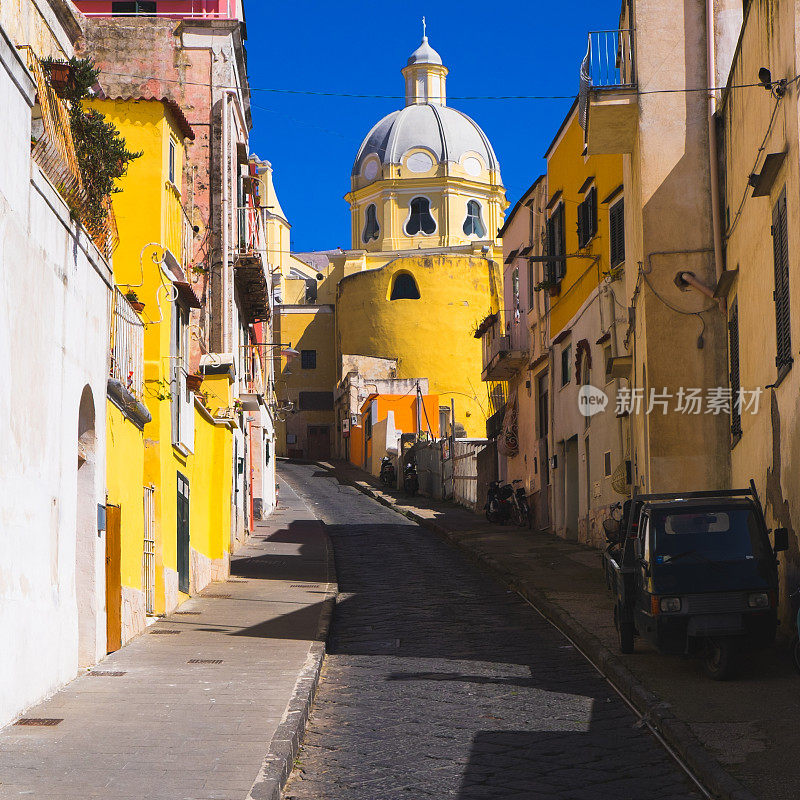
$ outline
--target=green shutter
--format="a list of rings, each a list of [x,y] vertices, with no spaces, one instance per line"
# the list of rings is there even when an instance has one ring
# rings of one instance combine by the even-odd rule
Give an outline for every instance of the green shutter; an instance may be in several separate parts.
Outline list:
[[[624,199],[614,204],[610,209],[610,264],[612,268],[621,265],[625,260],[625,241],[624,218]]]
[[[741,411],[739,403],[739,395],[741,387],[739,351],[738,299],[731,304],[728,323],[729,335],[729,360],[730,370],[729,377],[732,394],[731,411],[731,431],[734,436],[742,435],[741,418]]]
[[[789,288],[788,227],[786,193],[785,188],[773,210],[773,222],[772,226],[775,286],[774,296],[776,320],[776,365],[779,371],[789,366],[793,361],[791,353],[790,304]]]

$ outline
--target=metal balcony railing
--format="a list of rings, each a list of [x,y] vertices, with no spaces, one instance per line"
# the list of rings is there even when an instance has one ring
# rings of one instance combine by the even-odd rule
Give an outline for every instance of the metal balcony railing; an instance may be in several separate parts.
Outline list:
[[[136,10],[125,12],[115,12],[112,16],[136,17],[152,17],[190,19],[237,19],[237,5],[236,0],[173,0],[166,2],[161,1],[157,7],[157,11],[153,12],[141,10]],[[110,3],[99,0],[77,0],[76,4],[86,17],[107,17],[112,15]]]
[[[18,48],[26,52],[27,65],[33,76],[37,91],[37,103],[33,112],[31,157],[54,186],[83,225],[102,254],[109,259],[120,242],[111,203],[106,197],[99,208],[90,206],[89,198],[84,188],[67,108],[50,84],[39,58],[29,45],[23,45]]]
[[[113,310],[111,324],[111,339],[110,343],[111,355],[110,377],[118,381],[137,399],[142,401],[144,394],[144,325],[127,299],[116,286],[113,295]]]
[[[585,74],[581,77],[593,88],[617,88],[634,86],[636,82],[634,65],[634,32],[631,28],[617,30],[595,31],[588,33],[588,51],[582,70]]]
[[[167,188],[170,196],[166,206],[166,217],[167,235],[166,240],[170,249],[179,260],[187,276],[193,264],[194,254],[194,224],[189,214],[184,207],[176,187],[168,181]]]
[[[238,208],[237,221],[236,254],[240,256],[251,256],[261,255],[265,248],[265,235],[262,209],[250,206]]]

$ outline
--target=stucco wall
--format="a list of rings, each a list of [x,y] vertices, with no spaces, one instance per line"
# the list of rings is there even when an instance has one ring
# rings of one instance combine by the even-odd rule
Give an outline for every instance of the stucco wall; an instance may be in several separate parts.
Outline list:
[[[464,425],[468,436],[484,436],[487,404],[484,385],[481,379],[481,343],[472,336],[475,326],[487,313],[493,288],[490,282],[490,261],[464,256],[430,255],[397,258],[381,268],[351,275],[340,281],[337,308],[337,352],[398,359],[398,378],[428,377],[430,393],[438,394],[442,405],[449,405],[452,397],[455,403],[455,421]],[[419,300],[389,300],[394,275],[404,271],[412,273],[422,295]]]
[[[0,131],[0,336],[0,367],[5,377],[0,390],[0,483],[0,532],[5,548],[0,574],[0,726],[74,676],[81,662],[92,663],[105,653],[104,574],[105,538],[97,532],[97,505],[105,503],[105,404],[110,270],[82,230],[76,226],[60,197],[30,160],[30,109],[34,90],[6,36],[0,36],[0,101],[6,122]],[[83,397],[85,462],[78,476],[79,409]],[[83,611],[79,643],[78,600]]]

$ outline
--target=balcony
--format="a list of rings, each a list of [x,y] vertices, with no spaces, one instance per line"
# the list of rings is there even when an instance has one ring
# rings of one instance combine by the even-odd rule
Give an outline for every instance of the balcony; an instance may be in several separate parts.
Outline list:
[[[634,31],[630,29],[589,32],[587,55],[581,67],[581,102],[586,108],[586,126],[588,154],[627,154],[632,151],[638,118],[638,98],[635,67]]]
[[[523,317],[517,318],[513,312],[500,312],[488,316],[476,333],[481,333],[483,354],[482,361],[483,365],[482,380],[487,381],[498,380],[503,381],[513,377],[528,361],[528,330]]]
[[[108,385],[108,394],[127,416],[141,427],[152,419],[144,403],[144,325],[128,300],[116,286],[113,293],[112,304],[110,346],[110,367]]]
[[[133,0],[123,6],[125,10],[112,12],[111,0],[76,0],[75,4],[86,17],[106,17],[110,16],[137,17],[155,17],[198,20],[205,19],[242,20],[241,0],[159,0],[158,4],[144,0]]]
[[[266,245],[262,209],[247,206],[238,209],[237,219],[238,223],[238,235],[235,242],[233,258],[234,277],[241,308],[250,323],[268,319],[270,314],[269,289],[266,275],[263,255]]]
[[[241,348],[239,393],[238,397],[245,411],[258,411],[261,406],[265,404],[264,366],[267,358],[266,352],[267,348],[254,345],[246,345]]]
[[[191,271],[194,261],[194,247],[195,227],[192,219],[183,205],[180,193],[172,183],[167,182],[166,187],[168,198],[166,205],[166,241],[168,249],[175,255],[187,278],[191,279]]]
[[[38,57],[30,46],[24,45],[18,48],[25,52],[27,65],[33,76],[37,90],[37,101],[32,111],[31,129],[32,141],[31,157],[62,197],[71,210],[87,231],[98,249],[106,259],[110,259],[119,242],[118,234],[111,203],[107,197],[99,209],[91,207],[88,196],[84,188],[66,105],[58,96],[52,86]]]

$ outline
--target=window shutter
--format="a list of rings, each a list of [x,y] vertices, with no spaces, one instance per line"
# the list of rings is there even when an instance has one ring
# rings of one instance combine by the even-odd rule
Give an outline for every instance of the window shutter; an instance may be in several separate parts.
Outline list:
[[[547,256],[552,258],[555,254],[555,218],[552,216],[546,220],[545,230],[546,236],[546,252]],[[544,263],[544,280],[550,282],[555,282],[555,261],[549,260]]]
[[[563,203],[560,203],[555,214],[556,223],[557,248],[556,252],[559,257],[556,262],[556,278],[559,282],[564,276],[566,271],[566,260],[564,257],[566,253],[565,218],[565,207]]]
[[[773,223],[772,227],[774,260],[775,288],[774,296],[776,320],[776,365],[779,370],[789,366],[793,361],[791,353],[790,307],[789,286],[788,243],[788,228],[786,195],[785,188],[773,210]]]
[[[586,198],[587,207],[588,233],[587,241],[593,237],[597,232],[597,190],[595,186],[593,186]]]
[[[588,233],[587,204],[587,199],[578,204],[578,238],[579,248],[583,248],[588,242],[589,237]]]
[[[729,358],[730,372],[729,377],[732,394],[731,413],[731,431],[734,436],[742,435],[741,418],[741,411],[739,403],[739,394],[741,386],[739,355],[739,336],[738,299],[731,304],[728,326],[729,332]]]
[[[610,208],[610,263],[611,267],[615,267],[623,263],[625,259],[624,205],[624,199],[619,201]]]

